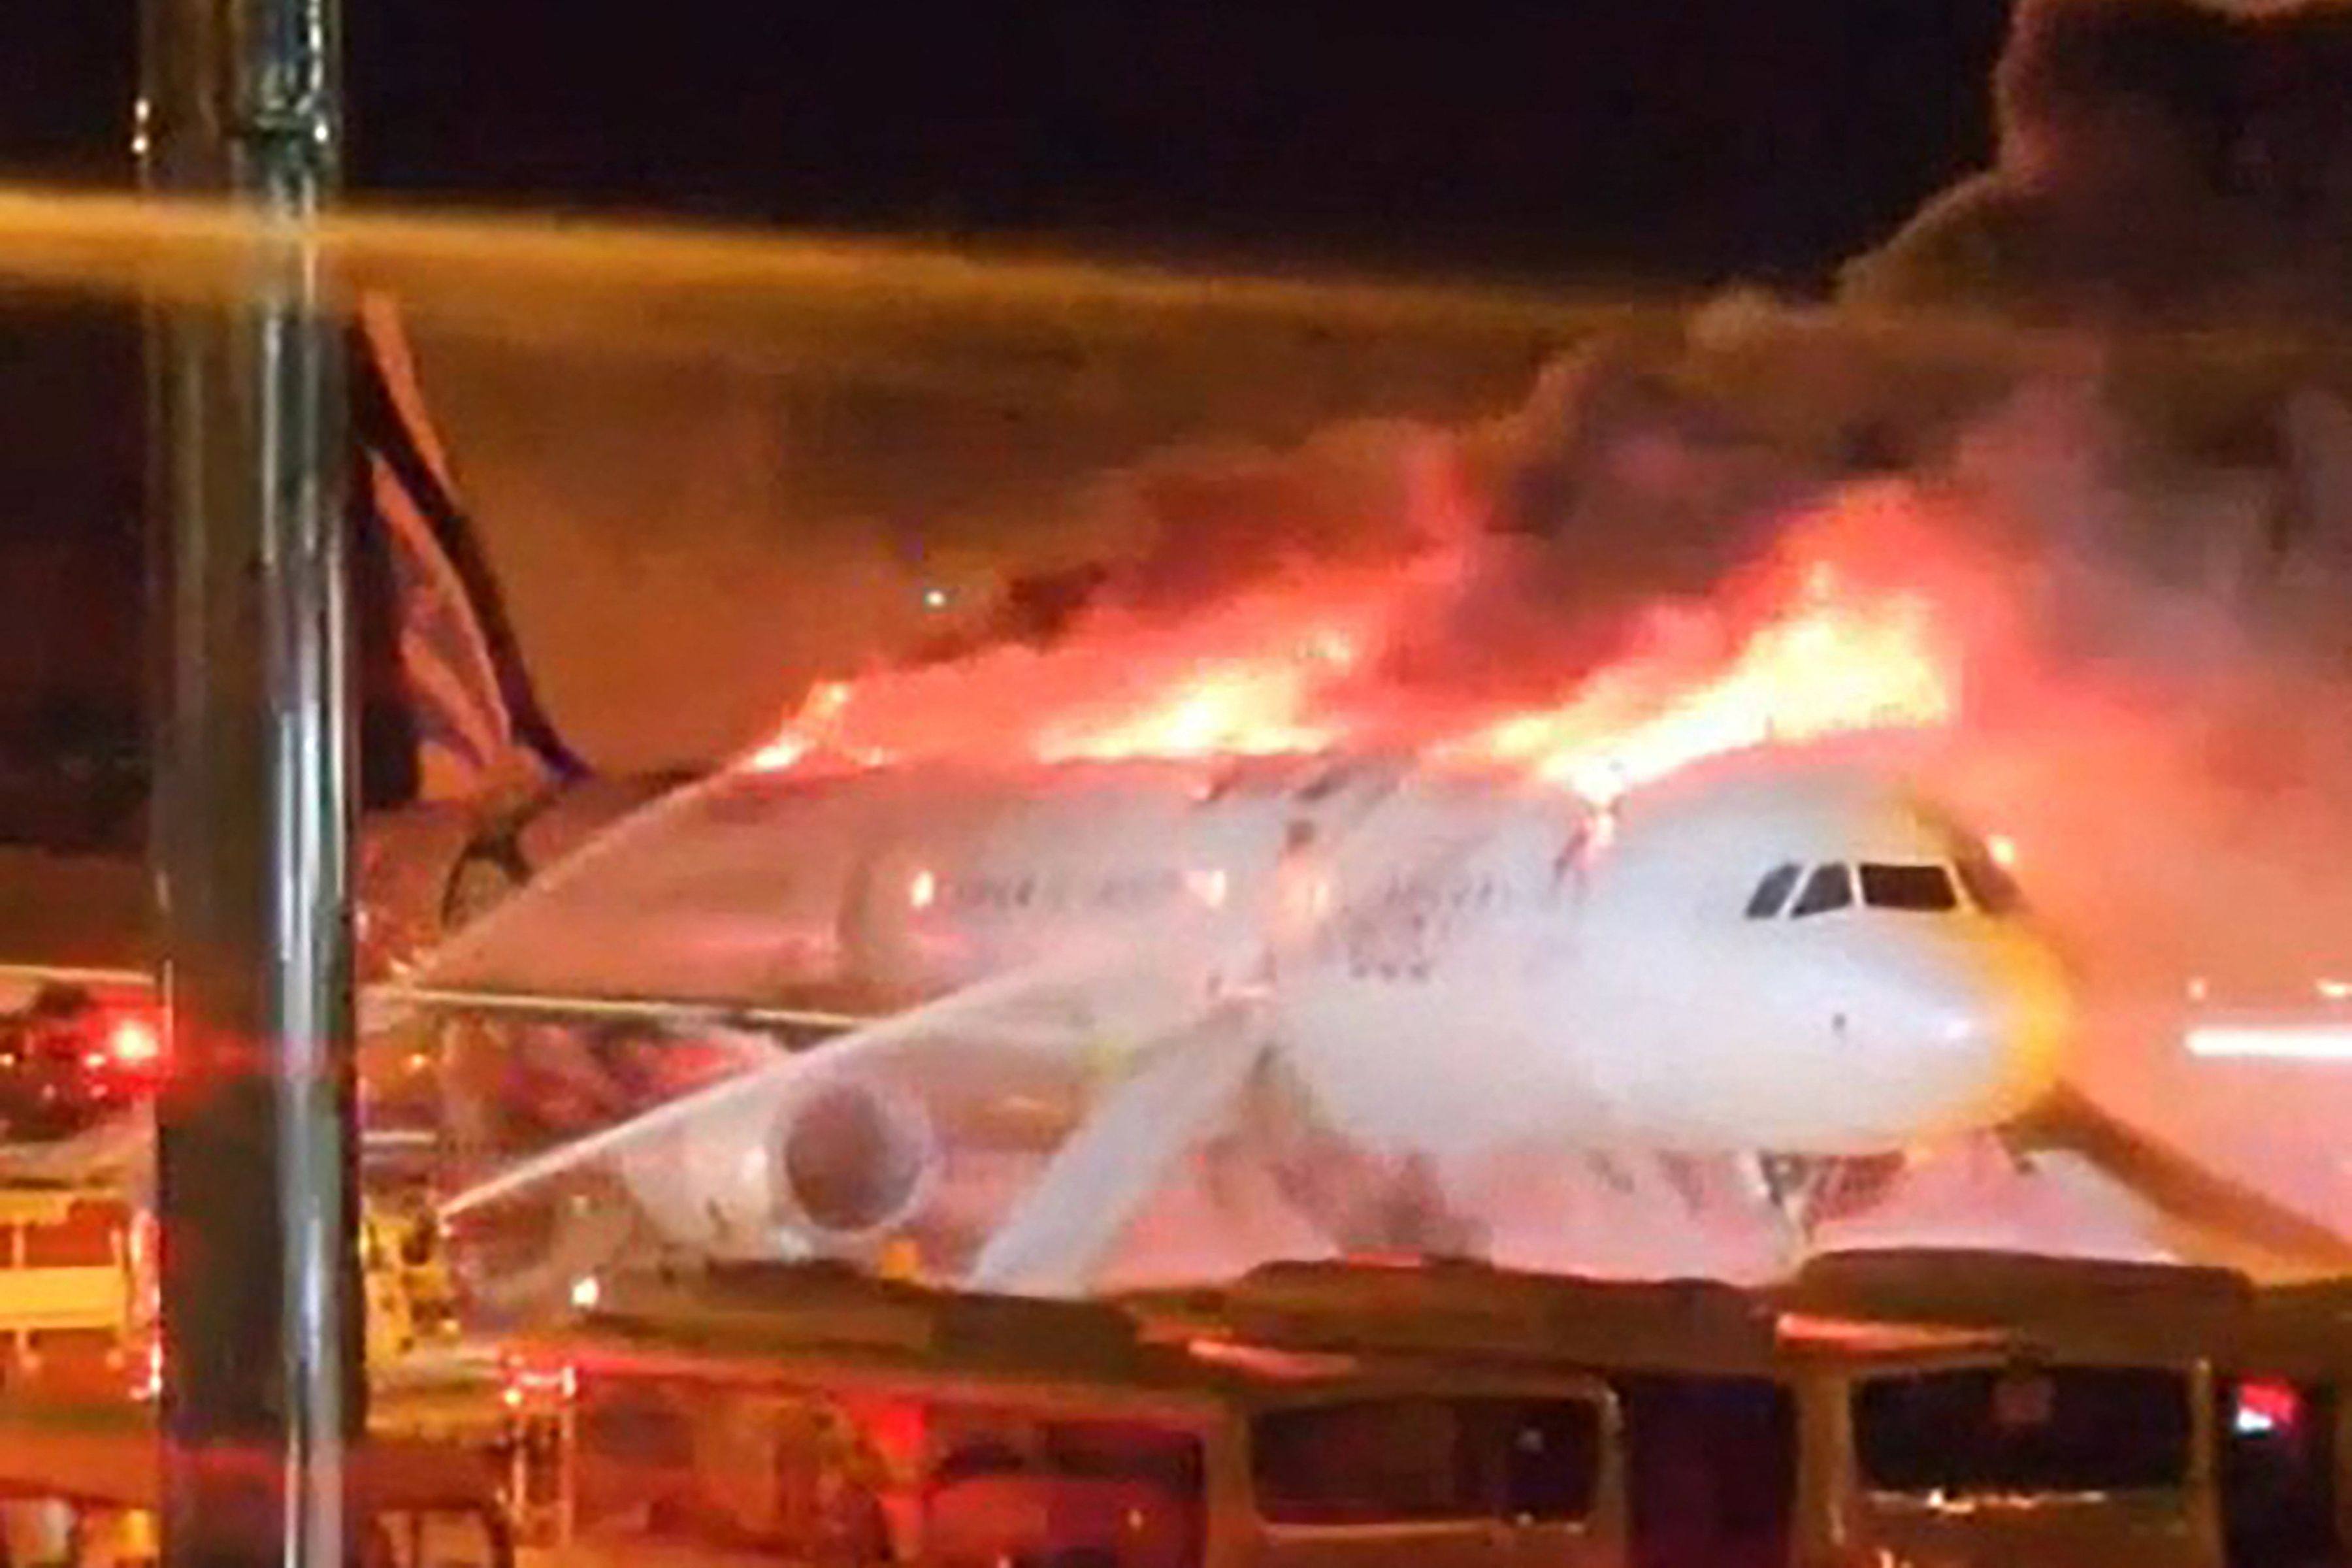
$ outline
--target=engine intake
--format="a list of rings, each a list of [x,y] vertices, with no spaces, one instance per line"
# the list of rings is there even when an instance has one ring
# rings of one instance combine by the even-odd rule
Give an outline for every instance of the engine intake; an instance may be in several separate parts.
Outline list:
[[[835,1240],[852,1239],[898,1226],[922,1206],[941,1153],[935,1128],[920,1105],[874,1084],[845,1079],[816,1085],[787,1109],[780,1120],[773,1167],[778,1207],[785,1220]]]

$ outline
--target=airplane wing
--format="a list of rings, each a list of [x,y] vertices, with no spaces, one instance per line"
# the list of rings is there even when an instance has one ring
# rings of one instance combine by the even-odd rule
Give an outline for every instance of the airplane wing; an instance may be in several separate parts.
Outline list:
[[[2073,1090],[2061,1090],[2034,1113],[1999,1133],[1918,1156],[1868,1205],[1815,1226],[1811,1251],[1822,1252],[1932,1247],[2232,1268],[2263,1282],[2334,1275],[2352,1270],[2352,1238],[2242,1183],[2214,1172]]]
[[[2352,1269],[2352,1236],[2305,1215],[2252,1186],[2210,1169],[2072,1090],[2062,1090],[2014,1133],[2029,1156],[2063,1152],[2097,1168],[2143,1198],[2156,1212],[2158,1233],[2183,1260],[2238,1266],[2260,1279],[2285,1273],[2339,1275]]]

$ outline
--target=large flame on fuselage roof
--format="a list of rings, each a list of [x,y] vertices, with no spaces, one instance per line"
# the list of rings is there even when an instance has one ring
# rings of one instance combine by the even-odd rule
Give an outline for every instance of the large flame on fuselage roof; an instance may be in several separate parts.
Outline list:
[[[1953,624],[1962,606],[1888,572],[1890,561],[1926,574],[1926,563],[1891,542],[1916,523],[1909,500],[1882,489],[1842,498],[1791,524],[1768,559],[1702,600],[1654,604],[1630,619],[1614,658],[1557,681],[1557,696],[1499,709],[1491,697],[1451,692],[1391,674],[1381,657],[1397,633],[1422,623],[1449,586],[1471,580],[1475,541],[1452,544],[1390,572],[1295,573],[1202,614],[1163,622],[1104,612],[1048,648],[1007,646],[945,663],[817,685],[799,710],[745,765],[765,771],[948,760],[990,763],[1307,754],[1349,748],[1413,752],[1433,766],[1526,772],[1601,804],[1706,757],[1861,731],[1943,725],[1958,712],[1962,657]],[[1541,670],[1513,670],[1515,690],[1541,689]]]
[[[1684,681],[1664,661],[1632,656],[1602,668],[1559,705],[1515,713],[1433,749],[1436,760],[1516,763],[1599,805],[1706,758],[1776,744],[1791,745],[1859,731],[1926,726],[1948,721],[1958,710],[1958,678],[1943,649],[1929,603],[1916,595],[1896,594],[1879,600],[1847,602],[1835,591],[1833,576],[1816,574],[1806,601],[1753,628],[1727,666],[1699,679]]]

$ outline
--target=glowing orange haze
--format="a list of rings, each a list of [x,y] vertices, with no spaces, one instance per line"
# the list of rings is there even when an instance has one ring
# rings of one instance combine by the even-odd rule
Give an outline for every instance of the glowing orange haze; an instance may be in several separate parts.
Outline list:
[[[1957,716],[1961,693],[1958,609],[1914,585],[1885,583],[1916,518],[1902,497],[1857,491],[1790,527],[1775,552],[1702,605],[1654,605],[1624,648],[1601,667],[1561,682],[1558,697],[1498,711],[1489,700],[1408,687],[1382,672],[1381,655],[1395,631],[1430,610],[1433,591],[1467,579],[1468,546],[1433,551],[1409,569],[1296,575],[1175,624],[1100,614],[1048,649],[999,647],[956,662],[819,684],[775,737],[745,760],[750,767],[871,766],[919,759],[991,762],[1307,753],[1345,748],[1413,750],[1435,766],[1520,769],[1600,803],[1710,755],[1859,731],[1940,725]]]

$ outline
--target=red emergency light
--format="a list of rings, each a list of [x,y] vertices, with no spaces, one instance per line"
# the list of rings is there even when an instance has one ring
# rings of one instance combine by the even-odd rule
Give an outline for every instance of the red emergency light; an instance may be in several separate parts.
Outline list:
[[[2291,1384],[2265,1379],[2241,1383],[2235,1392],[2231,1428],[2238,1436],[2265,1436],[2291,1432],[2301,1421],[2303,1402],[2299,1391]]]
[[[163,1055],[162,1033],[152,1020],[138,1015],[117,1017],[106,1034],[107,1053],[119,1067],[144,1069],[159,1064]]]

